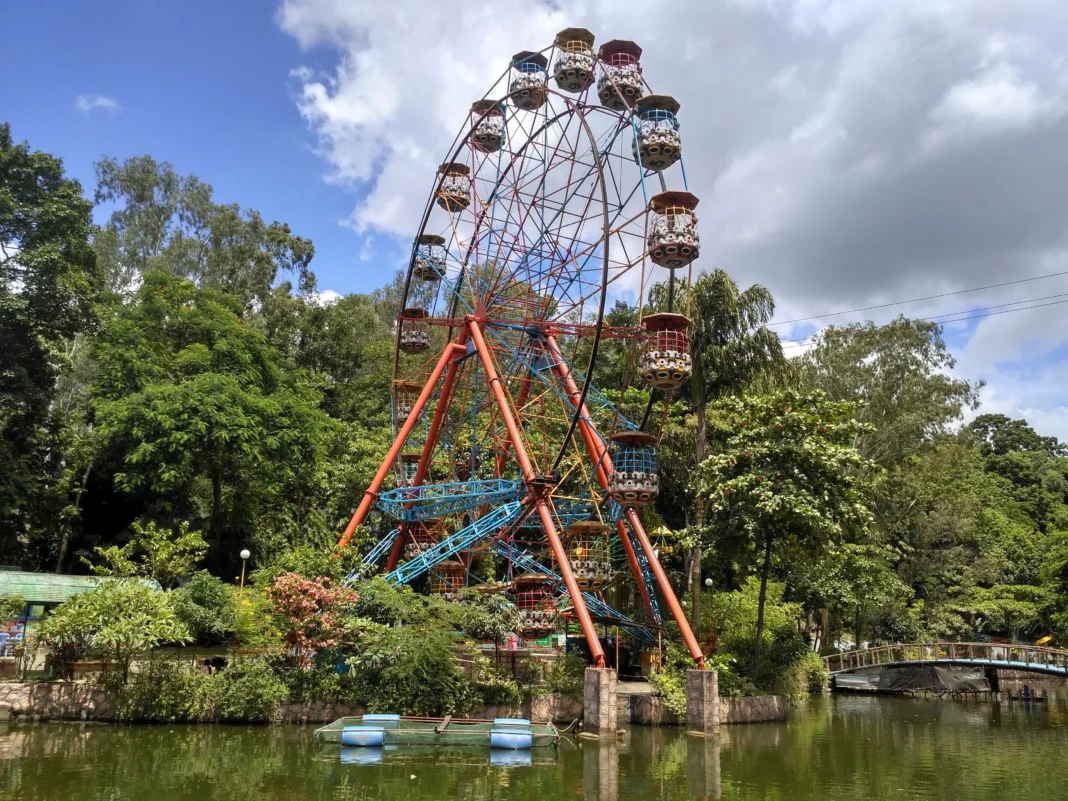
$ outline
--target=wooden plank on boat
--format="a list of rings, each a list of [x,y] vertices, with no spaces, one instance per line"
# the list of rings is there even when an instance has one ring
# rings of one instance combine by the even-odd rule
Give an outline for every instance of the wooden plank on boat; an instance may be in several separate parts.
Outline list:
[[[439,726],[434,729],[435,734],[441,734],[448,726],[451,720],[452,715],[447,715]]]

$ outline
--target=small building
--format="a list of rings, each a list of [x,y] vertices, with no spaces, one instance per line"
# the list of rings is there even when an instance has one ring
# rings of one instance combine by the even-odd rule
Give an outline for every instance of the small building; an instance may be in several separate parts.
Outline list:
[[[54,574],[29,572],[10,567],[0,566],[0,597],[20,596],[26,600],[26,606],[20,616],[8,621],[0,621],[0,657],[10,656],[13,648],[33,636],[34,630],[47,611],[76,595],[94,589],[102,582],[111,581],[116,579],[95,576]],[[159,584],[153,580],[141,579],[143,583],[157,590],[161,589]]]

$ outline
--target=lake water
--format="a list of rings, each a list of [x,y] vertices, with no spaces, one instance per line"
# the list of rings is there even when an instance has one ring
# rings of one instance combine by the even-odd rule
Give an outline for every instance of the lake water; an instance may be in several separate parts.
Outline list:
[[[792,711],[789,724],[723,727],[720,738],[695,738],[675,729],[631,728],[621,741],[602,744],[584,739],[562,743],[558,750],[537,748],[526,765],[524,755],[491,756],[489,749],[421,750],[402,749],[371,755],[318,746],[309,727],[117,726],[101,724],[0,724],[0,799],[39,801],[69,799],[160,801],[225,799],[265,801],[303,799],[416,801],[454,799],[519,799],[530,801],[582,798],[586,801],[715,799],[817,801],[871,801],[923,799],[962,801],[1068,799],[1068,711],[1054,704],[986,704],[843,696],[810,702]]]

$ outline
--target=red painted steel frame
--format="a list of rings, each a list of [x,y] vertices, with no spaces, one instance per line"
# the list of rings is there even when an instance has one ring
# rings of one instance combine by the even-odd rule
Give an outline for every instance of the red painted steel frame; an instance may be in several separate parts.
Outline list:
[[[425,476],[436,445],[445,413],[450,403],[454,382],[462,367],[459,363],[450,360],[441,392],[412,482],[413,487],[421,484]],[[402,553],[404,536],[397,536],[386,562],[385,573],[392,572],[396,567]],[[465,328],[453,346],[461,346],[466,348],[467,334]],[[407,525],[402,525],[402,532],[407,530]]]
[[[542,496],[534,495],[534,503],[572,601],[575,611],[588,644],[596,667],[605,668],[605,656],[596,631],[571,568],[567,555],[552,518],[547,501]],[[519,429],[512,414],[492,357],[483,337],[478,319],[471,317],[468,321],[468,330],[485,369],[488,383],[492,389],[528,488],[532,487],[536,474],[527,454]]]
[[[394,462],[402,449],[407,438],[416,424],[418,419],[443,371],[453,358],[466,350],[462,344],[450,343],[446,347],[422,391],[414,404],[408,417],[398,433],[390,450],[381,465],[338,543],[339,548],[345,548],[351,539],[355,530],[365,517],[376,498],[386,476],[392,468]]]
[[[639,542],[664,598],[678,626],[692,657],[700,668],[704,669],[704,656],[685,615],[656,556],[653,548],[635,510],[627,506],[626,515]],[[612,470],[612,463],[604,445],[594,430],[585,406],[581,412],[580,425],[585,431],[583,436],[599,471],[599,477]],[[580,393],[567,368],[553,334],[548,332],[546,338],[554,364],[554,369],[563,380],[572,404],[578,400]],[[630,547],[623,522],[619,521],[617,529],[630,561]],[[640,587],[644,585],[639,569],[635,574]],[[632,571],[636,564],[636,558],[632,565]],[[607,487],[607,482],[602,486]]]
[[[589,455],[595,466],[596,477],[602,489],[608,489],[608,479],[605,464],[607,457],[602,448],[598,448],[599,439],[588,423],[589,415],[584,404],[579,422],[579,431]],[[617,533],[621,540],[631,569],[651,620],[655,619],[648,589],[624,525],[621,521],[617,523]],[[552,369],[563,382],[571,404],[576,405],[582,394],[573,379],[563,360],[554,336],[550,333],[546,337],[553,365]]]

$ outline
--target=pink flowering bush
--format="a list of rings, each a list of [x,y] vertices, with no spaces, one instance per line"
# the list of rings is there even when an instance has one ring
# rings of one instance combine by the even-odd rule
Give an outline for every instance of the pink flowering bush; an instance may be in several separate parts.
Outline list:
[[[291,571],[275,577],[266,591],[272,610],[282,625],[287,642],[294,648],[299,669],[307,668],[316,654],[339,645],[346,632],[346,608],[356,603],[358,596],[356,592],[325,577],[307,579]]]

